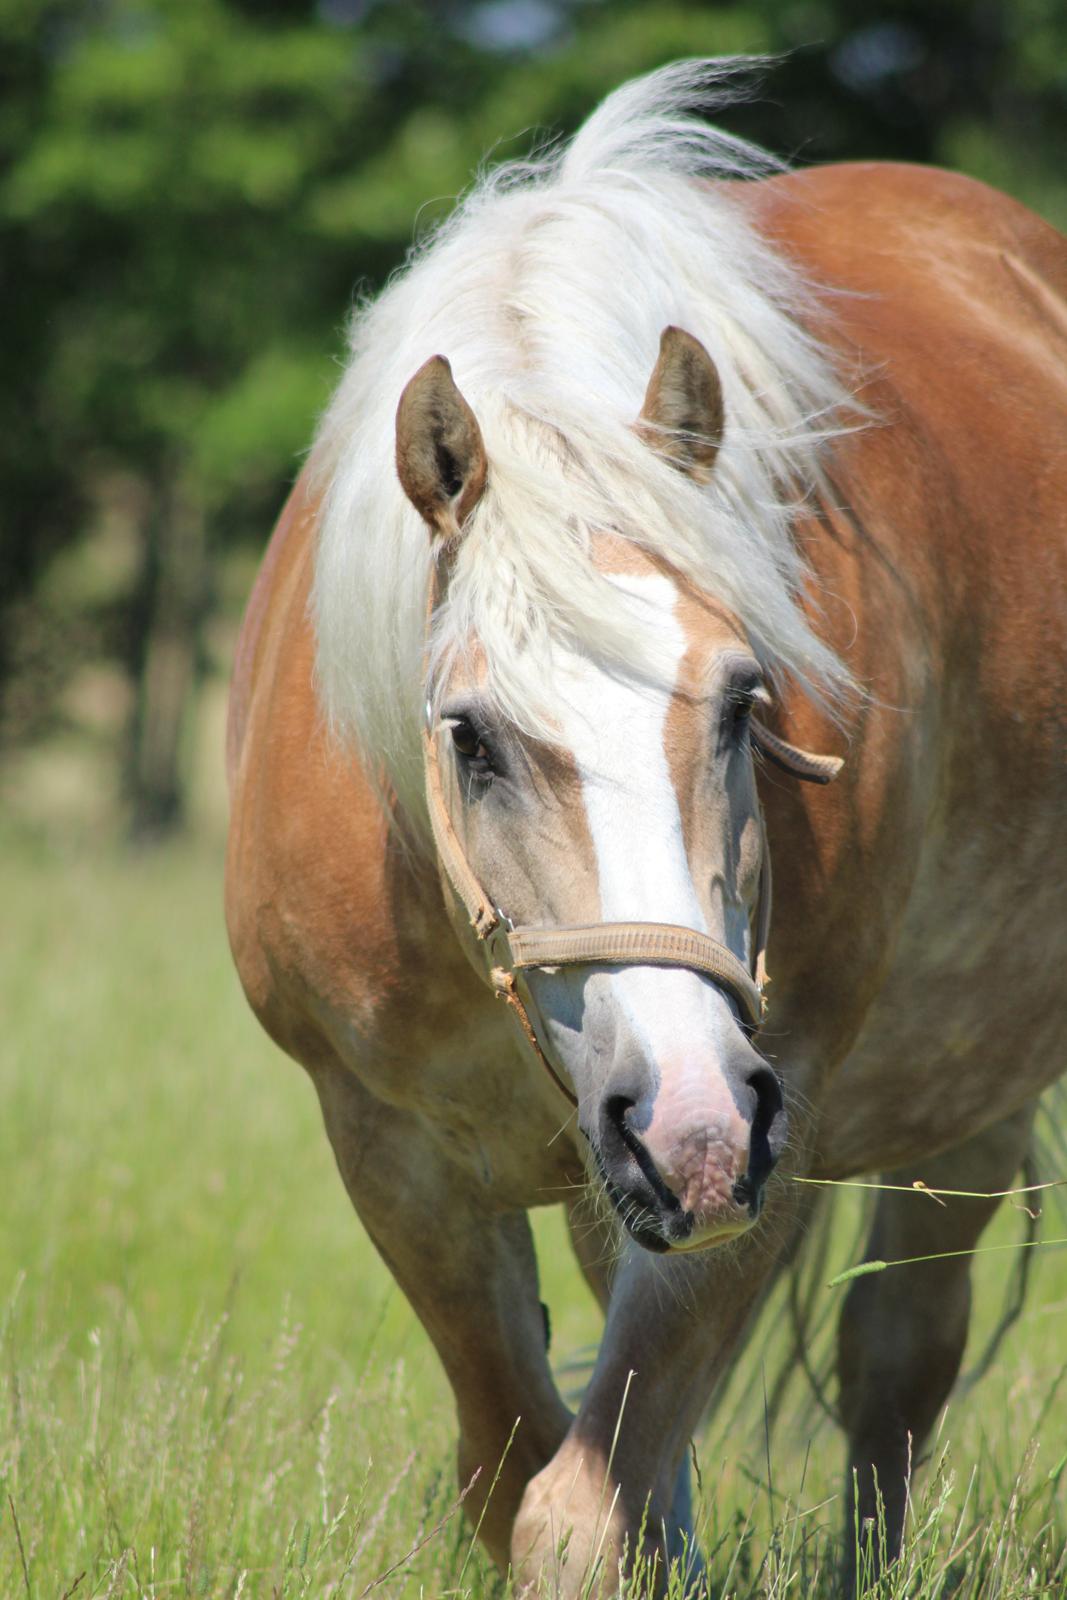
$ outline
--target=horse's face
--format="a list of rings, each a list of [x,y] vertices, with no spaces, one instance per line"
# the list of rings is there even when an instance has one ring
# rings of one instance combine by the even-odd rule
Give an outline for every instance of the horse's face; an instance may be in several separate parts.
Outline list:
[[[557,926],[603,922],[666,922],[708,933],[746,963],[763,854],[748,729],[749,712],[765,695],[757,659],[732,617],[630,545],[606,535],[597,543],[596,562],[633,608],[634,627],[653,630],[665,662],[655,682],[614,672],[580,653],[561,653],[546,693],[554,738],[534,740],[501,723],[484,691],[484,664],[473,650],[440,695],[440,745],[448,809],[474,874],[516,925]],[[749,1041],[732,998],[710,979],[685,969],[630,965],[555,968],[528,973],[545,1052],[573,1085],[594,1166],[630,1233],[649,1249],[690,1248],[715,1243],[750,1226],[784,1137],[785,1121],[777,1078]]]
[[[669,923],[709,933],[745,962],[763,852],[747,725],[750,708],[764,695],[758,663],[731,619],[633,551],[604,540],[601,560],[634,603],[635,625],[653,628],[675,659],[674,683],[652,685],[614,675],[577,654],[563,659],[551,688],[558,743],[534,742],[499,724],[470,670],[450,681],[441,703],[448,733],[449,807],[474,872],[517,926],[632,921]],[[732,999],[709,979],[687,970],[626,966],[562,968],[528,974],[548,1054],[569,1076],[579,1100],[579,1119],[601,1176],[632,1231],[646,1245],[707,1244],[742,1229],[754,1216],[784,1130],[778,1081],[745,1036]]]

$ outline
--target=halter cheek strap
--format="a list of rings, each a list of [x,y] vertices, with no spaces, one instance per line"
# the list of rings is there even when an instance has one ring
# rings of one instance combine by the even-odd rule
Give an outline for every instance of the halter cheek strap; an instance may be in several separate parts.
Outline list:
[[[620,922],[554,927],[516,926],[489,897],[470,866],[445,803],[438,750],[428,702],[422,734],[427,806],[441,874],[466,912],[473,932],[485,951],[488,981],[495,994],[507,1003],[525,1043],[572,1106],[578,1101],[546,1055],[541,1043],[545,1031],[525,975],[531,970],[579,966],[641,965],[680,968],[706,976],[733,998],[746,1025],[756,1032],[766,1015],[766,950],[771,918],[771,862],[762,809],[758,811],[761,843],[761,862],[751,970],[726,946],[699,931],[675,925],[647,922]],[[809,754],[772,734],[752,719],[752,742],[769,760],[795,777],[826,784],[836,777],[843,764],[839,758]],[[429,594],[428,626],[437,602],[439,578],[435,561]]]

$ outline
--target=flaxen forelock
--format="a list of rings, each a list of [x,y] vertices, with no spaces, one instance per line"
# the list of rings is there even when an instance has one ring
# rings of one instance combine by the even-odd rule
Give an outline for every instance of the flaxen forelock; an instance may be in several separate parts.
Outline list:
[[[591,562],[591,534],[610,527],[653,550],[736,613],[772,676],[788,673],[808,692],[833,703],[851,688],[846,668],[814,632],[799,597],[809,575],[791,537],[798,508],[818,485],[823,444],[858,421],[851,396],[810,327],[825,311],[814,288],[752,228],[736,191],[698,180],[763,176],[774,163],[690,114],[718,97],[732,63],[695,62],[664,69],[611,95],[564,150],[484,176],[442,230],[353,322],[350,363],[319,431],[314,464],[325,495],[313,597],[320,697],[339,738],[354,738],[415,819],[422,807],[418,722],[426,692],[422,664],[430,551],[427,531],[400,488],[393,463],[395,409],[404,385],[429,355],[445,354],[482,430],[490,466],[487,490],[465,528],[433,646],[437,681],[473,637],[482,643],[492,693],[504,717],[541,733],[550,714],[553,646],[566,641],[635,671],[657,672],[655,638],[635,635],[632,608]],[[673,322],[702,340],[717,364],[725,396],[726,431],[709,486],[697,485],[653,454],[633,430],[663,328]]]

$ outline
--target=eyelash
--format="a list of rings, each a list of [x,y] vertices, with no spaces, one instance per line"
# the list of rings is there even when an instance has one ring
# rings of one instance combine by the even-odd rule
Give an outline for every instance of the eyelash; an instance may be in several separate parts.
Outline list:
[[[762,698],[758,688],[750,690],[732,687],[727,693],[724,706],[723,725],[725,734],[739,737],[747,730],[750,717],[758,700]]]

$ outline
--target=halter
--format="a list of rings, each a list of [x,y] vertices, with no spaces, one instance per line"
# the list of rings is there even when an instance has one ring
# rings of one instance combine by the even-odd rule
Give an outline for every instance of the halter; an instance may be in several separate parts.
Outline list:
[[[765,965],[772,904],[771,860],[762,809],[757,800],[761,858],[751,969],[745,966],[727,946],[699,931],[676,925],[642,921],[548,927],[535,925],[516,927],[503,909],[493,903],[470,866],[445,803],[438,750],[428,700],[422,734],[427,805],[440,871],[465,911],[485,955],[488,982],[495,995],[506,1002],[523,1040],[573,1107],[578,1099],[557,1073],[539,1041],[545,1030],[525,975],[529,970],[588,965],[634,965],[682,968],[708,977],[736,1001],[745,1024],[756,1032],[768,1011],[765,991],[770,981]],[[812,754],[787,743],[751,719],[752,742],[768,760],[797,778],[822,784],[830,783],[844,766],[841,758]],[[427,608],[427,639],[440,588],[440,557],[433,561]]]

